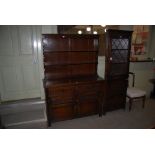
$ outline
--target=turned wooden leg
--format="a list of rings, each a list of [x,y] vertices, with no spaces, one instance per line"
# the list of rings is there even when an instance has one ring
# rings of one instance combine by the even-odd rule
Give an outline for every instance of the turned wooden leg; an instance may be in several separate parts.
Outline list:
[[[145,103],[146,97],[145,95],[143,98],[143,103],[142,107],[144,108],[145,107]]]
[[[133,99],[129,98],[129,111],[131,111],[131,110]]]

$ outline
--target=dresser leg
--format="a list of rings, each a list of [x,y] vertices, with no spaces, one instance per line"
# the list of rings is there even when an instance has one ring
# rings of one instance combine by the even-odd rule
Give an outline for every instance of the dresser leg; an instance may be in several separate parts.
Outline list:
[[[106,115],[106,111],[104,109],[103,111],[103,115]]]
[[[51,120],[49,118],[47,122],[47,127],[51,127]]]

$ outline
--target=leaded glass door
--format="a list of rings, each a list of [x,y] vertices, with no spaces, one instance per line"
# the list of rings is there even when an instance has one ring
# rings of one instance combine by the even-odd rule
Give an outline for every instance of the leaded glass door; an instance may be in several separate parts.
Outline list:
[[[107,56],[107,62],[109,66],[108,67],[108,72],[107,74],[108,78],[116,78],[123,77],[127,78],[128,77],[129,65],[130,47],[131,41],[130,43],[131,37],[131,32],[129,31],[111,30],[108,30],[110,31],[107,31],[107,39],[108,43],[107,50],[108,51]]]

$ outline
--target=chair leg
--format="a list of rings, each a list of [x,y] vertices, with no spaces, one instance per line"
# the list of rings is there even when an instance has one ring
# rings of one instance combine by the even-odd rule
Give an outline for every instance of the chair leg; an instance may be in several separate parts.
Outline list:
[[[129,99],[129,111],[131,111],[132,103],[133,101],[130,97]]]
[[[145,107],[145,103],[146,97],[145,95],[143,98],[143,103],[142,107],[144,108]]]

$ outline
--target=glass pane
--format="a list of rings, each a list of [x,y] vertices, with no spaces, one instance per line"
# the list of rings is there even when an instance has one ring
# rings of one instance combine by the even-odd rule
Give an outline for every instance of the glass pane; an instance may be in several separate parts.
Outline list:
[[[112,62],[115,63],[124,63],[128,62],[128,50],[113,50],[112,53]]]
[[[129,40],[127,39],[112,39],[112,49],[128,49]]]

